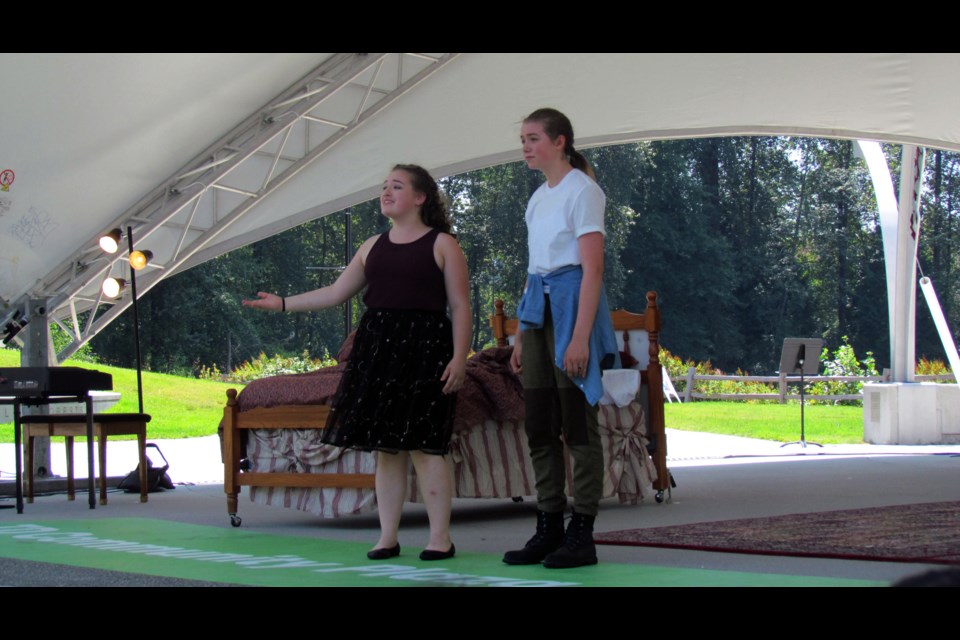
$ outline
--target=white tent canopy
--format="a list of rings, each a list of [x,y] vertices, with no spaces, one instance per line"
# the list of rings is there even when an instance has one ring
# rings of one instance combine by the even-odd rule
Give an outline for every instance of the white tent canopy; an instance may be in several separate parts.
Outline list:
[[[98,251],[96,237],[114,227],[132,226],[139,246],[153,250],[157,267],[142,275],[141,295],[162,278],[243,245],[372,197],[388,168],[397,161],[422,164],[441,176],[520,158],[517,139],[521,116],[540,106],[556,106],[572,117],[580,147],[638,140],[725,135],[788,134],[880,140],[960,151],[960,86],[946,80],[958,76],[960,55],[916,54],[140,54],[134,55],[0,54],[6,72],[0,82],[0,187],[0,275],[0,321],[38,300],[77,337],[76,348],[130,304],[127,298],[93,319],[77,323],[77,314],[102,302],[98,287],[108,272],[118,274],[121,254],[108,258]]]

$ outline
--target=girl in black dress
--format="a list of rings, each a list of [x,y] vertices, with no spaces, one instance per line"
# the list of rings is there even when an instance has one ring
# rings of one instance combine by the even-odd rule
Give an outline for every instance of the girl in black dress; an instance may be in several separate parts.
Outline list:
[[[398,529],[405,493],[408,454],[414,463],[430,522],[430,538],[420,558],[426,561],[453,557],[455,550],[449,532],[453,479],[446,459],[452,424],[455,393],[462,385],[472,327],[466,261],[457,241],[450,233],[450,218],[435,181],[424,168],[413,165],[397,165],[385,179],[380,199],[382,213],[392,221],[391,231],[365,240],[338,281],[327,287],[285,298],[260,291],[256,300],[244,300],[244,306],[277,311],[306,311],[338,305],[367,287],[364,300],[368,308],[360,322],[353,348],[322,438],[328,444],[377,451],[376,490],[381,531],[379,540],[367,556],[373,560],[399,556]]]

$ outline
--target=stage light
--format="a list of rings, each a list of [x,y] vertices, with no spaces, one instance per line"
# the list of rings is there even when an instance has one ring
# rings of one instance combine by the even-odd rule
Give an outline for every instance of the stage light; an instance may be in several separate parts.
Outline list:
[[[131,267],[136,270],[141,270],[146,267],[153,257],[152,251],[148,250],[144,251],[134,250],[130,255],[129,260]]]
[[[118,227],[103,236],[99,240],[99,244],[102,250],[108,253],[112,254],[116,253],[119,247],[119,242],[122,236],[122,232]]]
[[[117,298],[119,296],[126,286],[126,280],[119,278],[110,277],[103,282],[102,286],[102,290],[105,295],[110,298]]]

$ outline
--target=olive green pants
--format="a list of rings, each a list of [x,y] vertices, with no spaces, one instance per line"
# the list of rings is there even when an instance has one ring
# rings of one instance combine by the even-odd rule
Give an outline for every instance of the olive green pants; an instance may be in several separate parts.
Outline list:
[[[598,406],[588,405],[584,394],[565,373],[554,365],[554,333],[548,302],[543,329],[523,331],[522,340],[522,366],[525,400],[525,426],[536,483],[539,510],[549,513],[563,512],[567,506],[564,440],[573,460],[574,511],[586,515],[596,516],[603,489],[603,455],[598,426]]]

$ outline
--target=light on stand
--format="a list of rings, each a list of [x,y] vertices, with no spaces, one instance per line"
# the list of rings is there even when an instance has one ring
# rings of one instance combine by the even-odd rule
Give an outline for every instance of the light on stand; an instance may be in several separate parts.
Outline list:
[[[117,298],[126,287],[126,279],[110,277],[105,280],[102,285],[102,291],[108,298]]]
[[[136,272],[146,267],[153,257],[153,253],[148,250],[144,251],[134,250],[134,241],[132,227],[127,225],[126,233],[128,242],[128,260],[131,267],[130,276],[131,300],[134,316],[134,341],[136,360],[139,413],[143,414],[142,363],[140,341],[140,329],[139,310],[137,294]],[[122,231],[117,228],[100,238],[100,246],[107,253],[116,253],[119,248],[119,241],[122,236]],[[128,283],[124,279],[109,277],[102,285],[103,294],[111,298],[117,298]]]
[[[132,268],[136,270],[141,270],[146,267],[153,257],[153,253],[148,250],[145,251],[135,250],[130,253],[129,261]]]
[[[122,236],[122,232],[119,228],[115,228],[100,238],[99,243],[101,249],[110,254],[116,253],[119,247],[119,242]]]

